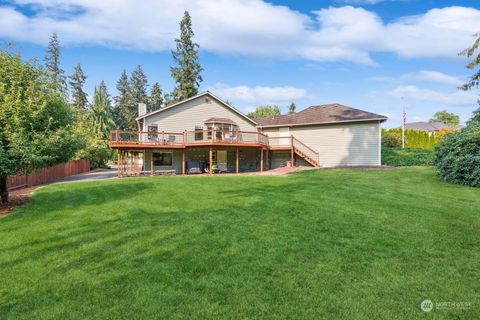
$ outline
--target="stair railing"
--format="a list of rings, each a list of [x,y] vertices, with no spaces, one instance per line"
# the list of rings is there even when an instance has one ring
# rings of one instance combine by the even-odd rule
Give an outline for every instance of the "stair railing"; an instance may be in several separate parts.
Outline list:
[[[312,160],[313,160],[318,166],[320,162],[319,159],[319,152],[316,151],[299,140],[293,136],[292,137],[292,146],[294,150],[298,150],[301,153]]]

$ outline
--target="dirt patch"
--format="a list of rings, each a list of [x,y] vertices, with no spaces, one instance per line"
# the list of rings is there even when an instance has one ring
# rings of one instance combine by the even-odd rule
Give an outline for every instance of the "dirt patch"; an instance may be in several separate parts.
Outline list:
[[[13,190],[9,192],[10,202],[6,203],[0,203],[0,218],[6,215],[15,207],[26,203],[30,200],[30,196],[32,191],[38,187],[29,187],[27,188],[22,188],[15,190]]]

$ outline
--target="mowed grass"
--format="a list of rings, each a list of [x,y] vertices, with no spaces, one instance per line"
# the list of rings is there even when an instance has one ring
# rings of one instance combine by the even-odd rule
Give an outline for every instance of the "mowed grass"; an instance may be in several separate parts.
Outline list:
[[[234,319],[249,318],[412,319],[419,318],[452,319],[480,318],[480,190],[441,182],[430,168],[403,168],[388,170],[314,170],[287,176],[163,177],[140,178],[52,185],[38,189],[34,194],[32,202],[0,220],[0,319],[120,319],[211,318]],[[425,298],[437,302],[470,302],[468,310],[434,310],[429,313],[422,312],[419,305]]]

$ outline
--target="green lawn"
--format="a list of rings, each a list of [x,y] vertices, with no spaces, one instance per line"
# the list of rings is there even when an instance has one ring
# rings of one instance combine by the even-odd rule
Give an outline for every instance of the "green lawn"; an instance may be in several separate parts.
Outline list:
[[[480,190],[441,182],[434,174],[433,168],[411,168],[386,170],[314,170],[287,176],[163,177],[126,179],[53,185],[36,190],[32,202],[0,220],[0,319],[67,319],[250,318],[413,319],[417,318],[440,319],[480,318]],[[420,310],[420,303],[425,299],[440,302],[471,302],[469,310],[434,310],[428,314]]]

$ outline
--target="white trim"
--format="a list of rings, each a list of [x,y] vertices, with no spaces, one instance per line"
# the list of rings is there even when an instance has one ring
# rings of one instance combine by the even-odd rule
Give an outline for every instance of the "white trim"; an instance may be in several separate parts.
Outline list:
[[[250,122],[257,126],[258,124],[247,116],[235,108],[218,97],[212,93],[208,91],[207,91],[197,95],[181,101],[168,106],[157,110],[143,115],[136,118],[137,122],[138,120],[146,118],[150,116],[164,111],[170,109],[187,102],[203,96],[208,95],[216,100],[225,106],[241,116]]]
[[[373,118],[369,119],[349,120],[340,121],[322,122],[305,123],[291,124],[270,125],[263,125],[265,126],[259,125],[256,127],[260,128],[264,128],[283,127],[304,126],[316,125],[333,124],[341,123],[360,122],[368,122],[377,121],[382,122],[387,120],[387,118]]]

